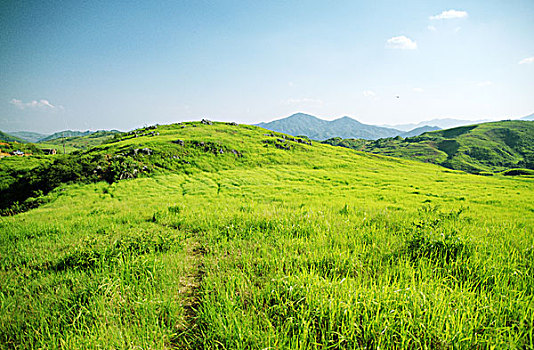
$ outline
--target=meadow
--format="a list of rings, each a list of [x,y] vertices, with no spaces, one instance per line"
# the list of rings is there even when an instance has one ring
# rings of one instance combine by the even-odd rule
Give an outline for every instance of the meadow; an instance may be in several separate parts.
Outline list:
[[[64,183],[48,192],[42,206],[17,215],[0,217],[0,345],[4,348],[78,349],[83,348],[289,349],[438,348],[534,348],[534,180],[530,177],[478,176],[417,162],[369,154],[313,142],[309,145],[251,126],[187,124],[158,127],[159,136],[127,137],[90,149],[92,156],[127,154],[131,148],[150,147],[152,155],[136,155],[131,161],[148,169],[130,180]]]

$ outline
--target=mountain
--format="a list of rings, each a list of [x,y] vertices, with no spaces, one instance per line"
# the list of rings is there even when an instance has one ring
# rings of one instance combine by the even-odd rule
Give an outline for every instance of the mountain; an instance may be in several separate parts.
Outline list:
[[[411,159],[438,164],[450,168],[474,173],[487,172],[498,172],[513,168],[523,168],[534,169],[534,122],[516,120],[484,123],[425,133],[418,136],[402,139],[402,137],[382,139],[374,141],[335,138],[324,141],[326,143],[372,153]]]
[[[43,142],[66,137],[73,137],[86,136],[90,134],[94,133],[94,131],[78,131],[67,130],[63,131],[57,132],[38,140],[39,142]]]
[[[26,141],[22,139],[11,134],[3,133],[5,132],[0,131],[0,141],[7,142],[14,142],[25,143]]]
[[[399,130],[388,128],[364,124],[346,116],[332,121],[326,121],[310,115],[302,113],[298,113],[285,118],[266,123],[260,123],[256,125],[269,130],[285,133],[296,136],[303,135],[316,140],[323,140],[334,137],[351,138],[374,139],[396,136],[401,133]]]
[[[474,121],[470,120],[464,120],[449,118],[444,118],[442,119],[434,119],[417,123],[402,124],[396,125],[384,125],[385,127],[389,127],[397,129],[404,131],[408,131],[417,128],[430,125],[438,127],[440,129],[446,129],[455,127],[460,126],[476,124],[481,123],[488,122],[491,120],[478,120]]]
[[[406,132],[400,134],[399,136],[404,137],[402,138],[417,136],[422,134],[426,132],[435,131],[439,130],[442,128],[435,126],[423,125],[425,126],[418,127]]]
[[[520,119],[520,120],[533,121],[534,121],[534,113],[529,115],[528,115],[521,118]]]
[[[39,133],[27,131],[16,131],[14,132],[10,132],[10,134],[27,141],[28,142],[35,143],[44,138],[48,135]]]

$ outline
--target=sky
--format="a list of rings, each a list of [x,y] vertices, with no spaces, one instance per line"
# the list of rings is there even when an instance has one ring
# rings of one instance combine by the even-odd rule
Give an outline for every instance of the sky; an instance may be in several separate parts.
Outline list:
[[[27,1],[5,0],[0,2],[0,131],[26,130],[47,133],[65,129],[82,130],[116,129],[127,130],[156,123],[163,124],[203,118],[252,124],[281,118],[303,111],[329,121],[346,115],[368,124],[407,124],[436,118],[483,119],[497,120],[517,118],[534,112],[534,0],[422,1],[342,1],[202,1]]]

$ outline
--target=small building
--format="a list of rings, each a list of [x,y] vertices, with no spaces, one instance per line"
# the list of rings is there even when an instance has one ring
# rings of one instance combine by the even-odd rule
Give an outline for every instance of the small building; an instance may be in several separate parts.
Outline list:
[[[57,150],[55,149],[42,149],[43,152],[48,155],[53,155],[57,154]]]
[[[19,150],[16,150],[12,152],[12,155],[17,156],[24,156],[24,152],[23,152]]]

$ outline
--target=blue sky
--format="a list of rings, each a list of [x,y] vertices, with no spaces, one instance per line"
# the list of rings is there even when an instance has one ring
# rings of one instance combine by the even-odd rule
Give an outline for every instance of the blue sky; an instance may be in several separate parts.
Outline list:
[[[0,3],[0,129],[48,132],[65,129],[129,129],[145,125],[207,118],[215,120],[255,123],[281,118],[296,112],[306,112],[328,120],[347,115],[362,122],[376,124],[401,124],[437,118],[480,119],[516,118],[534,112],[534,0],[488,1],[179,1],[138,2],[104,1],[8,1]]]

